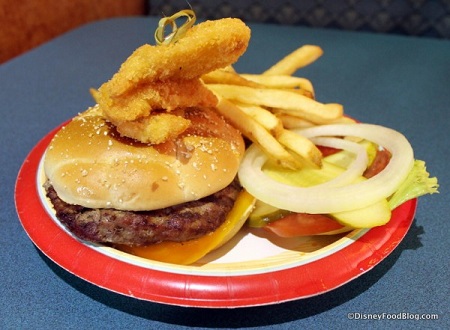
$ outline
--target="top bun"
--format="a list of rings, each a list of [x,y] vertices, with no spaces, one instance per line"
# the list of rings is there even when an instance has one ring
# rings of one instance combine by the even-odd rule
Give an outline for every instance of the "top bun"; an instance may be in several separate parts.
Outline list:
[[[239,131],[230,125],[212,109],[188,108],[171,112],[189,119],[192,123],[188,129],[175,140],[156,145],[144,144],[131,139],[121,137],[110,123],[106,121],[95,107],[76,117],[56,134],[47,149],[44,160],[44,171],[60,198],[70,204],[75,204],[90,208],[110,208],[135,211],[153,210],[199,199],[216,192],[230,184],[235,177],[245,149],[244,141]]]

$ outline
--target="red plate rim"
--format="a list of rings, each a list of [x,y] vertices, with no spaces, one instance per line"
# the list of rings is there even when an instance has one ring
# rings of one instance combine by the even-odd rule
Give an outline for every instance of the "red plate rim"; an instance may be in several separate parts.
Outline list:
[[[370,270],[384,259],[395,249],[405,236],[413,221],[417,205],[417,199],[410,200],[394,210],[390,222],[384,226],[373,228],[346,247],[330,255],[300,266],[258,274],[221,276],[174,273],[142,267],[109,257],[90,248],[65,232],[49,216],[39,197],[36,176],[41,158],[55,133],[60,129],[61,125],[48,134],[34,147],[25,160],[19,172],[16,183],[15,194],[16,209],[22,225],[31,240],[48,258],[67,271],[99,287],[134,298],[172,305],[211,308],[230,308],[267,305],[319,295],[337,288]]]

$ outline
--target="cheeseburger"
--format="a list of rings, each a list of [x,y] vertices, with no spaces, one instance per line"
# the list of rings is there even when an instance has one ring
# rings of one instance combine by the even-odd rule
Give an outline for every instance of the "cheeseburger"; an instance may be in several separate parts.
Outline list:
[[[200,79],[202,74],[233,64],[246,49],[251,32],[240,20],[226,19],[198,24],[189,30],[185,37],[175,43],[155,46],[145,45],[137,49],[122,65],[117,73],[97,90],[91,91],[97,104],[74,118],[55,135],[45,154],[44,169],[47,180],[45,184],[47,195],[53,205],[57,218],[77,237],[84,240],[113,246],[135,254],[143,253],[157,260],[189,264],[227,240],[243,225],[252,207],[253,199],[244,194],[236,176],[246,147],[241,133],[215,111],[216,97],[205,87]],[[179,251],[188,246],[197,251],[188,255],[179,254],[176,258],[154,256],[151,251],[174,248]],[[236,210],[236,202],[246,197],[246,201]],[[168,252],[173,256],[178,252]],[[229,215],[232,210],[233,220]],[[212,35],[218,36],[211,40]]]

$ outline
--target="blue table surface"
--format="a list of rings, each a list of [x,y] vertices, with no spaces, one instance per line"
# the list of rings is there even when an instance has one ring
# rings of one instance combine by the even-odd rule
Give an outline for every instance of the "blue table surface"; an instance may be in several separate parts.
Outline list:
[[[0,66],[1,151],[0,218],[0,329],[107,329],[130,328],[138,329],[209,328],[348,328],[450,328],[449,313],[449,176],[447,167],[449,163],[450,59],[450,42],[443,40],[284,26],[249,24],[252,29],[252,37],[248,50],[234,67],[240,72],[259,73],[302,44],[315,44],[323,47],[324,55],[318,61],[296,73],[313,81],[320,102],[337,102],[344,105],[346,113],[362,121],[391,127],[405,134],[414,148],[416,158],[426,160],[429,172],[440,180],[440,194],[421,198],[412,227],[400,245],[384,260],[369,272],[335,290],[319,296],[270,306],[232,309],[207,309],[172,306],[138,300],[113,293],[90,284],[55,265],[35,247],[21,227],[14,204],[14,187],[19,168],[34,145],[53,128],[94,103],[88,91],[109,79],[128,55],[142,43],[153,43],[153,34],[158,18],[138,17],[112,19],[90,24],[74,30]],[[360,319],[375,313],[386,313],[383,320],[350,320],[347,313],[355,313]],[[411,320],[421,314],[438,314],[438,320]],[[391,320],[400,313],[408,313],[408,320]]]

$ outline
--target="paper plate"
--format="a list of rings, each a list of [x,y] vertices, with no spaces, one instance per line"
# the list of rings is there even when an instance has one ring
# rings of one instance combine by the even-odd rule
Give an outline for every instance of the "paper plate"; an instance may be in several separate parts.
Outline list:
[[[181,266],[148,260],[127,254],[112,248],[81,241],[68,232],[56,219],[42,189],[44,178],[41,165],[44,152],[58,127],[39,142],[26,158],[19,172],[15,192],[16,208],[23,227],[34,244],[48,257],[61,267],[79,277],[95,285],[114,292],[139,299],[174,305],[199,307],[230,308],[273,304],[322,294],[341,286],[371,269],[389,255],[405,236],[414,218],[417,203],[416,199],[405,203],[393,211],[392,218],[388,224],[371,229],[355,230],[349,233],[331,236],[318,236],[276,240],[245,228],[230,242],[193,265]]]

